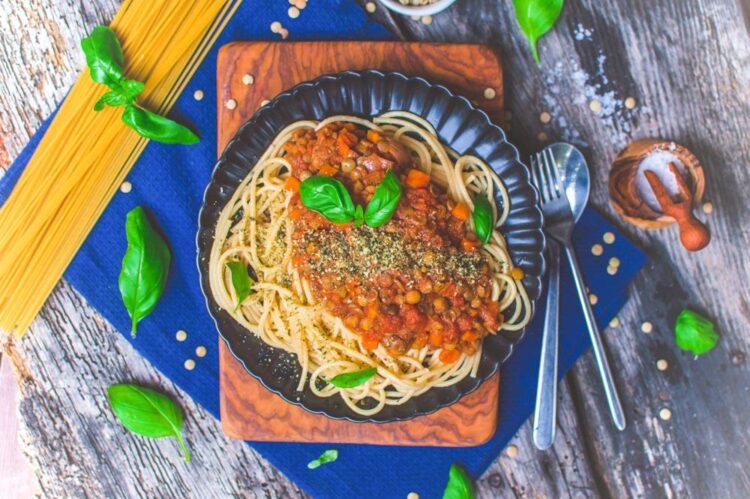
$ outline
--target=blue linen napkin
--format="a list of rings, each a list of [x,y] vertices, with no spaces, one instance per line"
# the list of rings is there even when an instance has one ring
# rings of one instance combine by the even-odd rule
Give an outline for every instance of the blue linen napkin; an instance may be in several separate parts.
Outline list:
[[[290,40],[318,39],[335,40],[384,40],[392,38],[384,28],[369,21],[357,4],[346,0],[312,0],[297,19],[291,19],[286,14],[289,4],[276,0],[246,1],[238,10],[176,104],[171,116],[191,126],[200,133],[201,143],[191,146],[167,145],[150,142],[128,178],[134,187],[130,194],[117,193],[66,272],[65,277],[139,352],[217,418],[219,414],[217,333],[205,307],[195,262],[195,237],[197,216],[203,193],[216,158],[215,66],[218,47],[233,40],[277,40],[269,25],[279,19],[290,32]],[[541,338],[542,313],[538,313],[525,338],[502,369],[498,430],[493,439],[480,447],[447,449],[430,447],[413,448],[360,445],[339,445],[340,459],[315,470],[307,470],[306,463],[331,446],[323,444],[251,443],[252,446],[313,497],[402,498],[413,491],[426,498],[441,496],[451,462],[460,461],[476,478],[487,468],[533,411]],[[121,300],[117,285],[121,259],[126,247],[124,224],[126,213],[135,206],[144,204],[159,222],[173,249],[173,262],[166,292],[152,315],[140,323],[137,339],[129,337],[130,320]],[[625,288],[645,262],[645,255],[591,208],[585,212],[576,232],[576,244],[590,289],[600,298],[594,307],[599,323],[605,325],[627,301]],[[570,271],[565,265],[562,272],[560,351],[560,378],[589,346],[585,325],[576,297]],[[35,135],[0,182],[0,202],[6,199],[45,131],[51,116]],[[606,274],[609,257],[617,256],[622,263],[616,276]],[[603,243],[605,254],[594,257],[589,249],[594,243]],[[617,235],[614,244],[604,245],[601,237],[607,230]],[[186,342],[176,342],[174,333],[181,328],[189,332]],[[208,346],[208,354],[201,359],[193,355],[198,345]],[[189,372],[182,365],[188,357],[196,360],[196,368]],[[196,102],[191,95],[200,88],[206,97]],[[200,449],[194,449],[195,458],[200,459]]]

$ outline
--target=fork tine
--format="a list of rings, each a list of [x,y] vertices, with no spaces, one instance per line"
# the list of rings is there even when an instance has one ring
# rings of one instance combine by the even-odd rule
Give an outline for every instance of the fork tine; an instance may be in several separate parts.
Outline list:
[[[547,149],[543,150],[545,171],[548,181],[548,186],[551,193],[552,199],[557,199],[562,195],[562,191],[558,171],[554,157],[551,150]]]
[[[539,152],[535,154],[534,168],[533,168],[536,181],[536,185],[541,197],[543,203],[549,202],[549,193],[547,189],[546,181],[543,174],[542,159]]]
[[[537,160],[535,155],[531,155],[529,159],[530,159],[530,169],[531,179],[534,186],[537,190],[540,196],[542,203],[544,198],[541,191],[541,187],[538,176],[537,171]]]

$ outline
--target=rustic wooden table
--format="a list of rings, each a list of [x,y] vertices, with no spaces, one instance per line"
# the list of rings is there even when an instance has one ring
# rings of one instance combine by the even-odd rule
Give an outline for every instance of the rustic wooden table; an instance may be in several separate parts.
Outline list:
[[[747,360],[750,319],[750,258],[750,209],[744,187],[750,179],[750,51],[745,0],[698,0],[682,1],[582,0],[568,2],[554,31],[540,42],[542,65],[535,65],[515,21],[510,1],[458,0],[452,8],[427,22],[389,15],[380,4],[373,15],[404,39],[486,43],[496,48],[505,62],[508,107],[512,114],[510,136],[526,154],[557,138],[583,146],[594,175],[592,202],[615,219],[607,198],[606,181],[609,162],[623,145],[635,138],[664,137],[683,143],[695,152],[706,167],[707,195],[715,210],[705,216],[714,238],[707,250],[690,255],[679,246],[674,228],[648,233],[621,224],[623,229],[645,247],[653,260],[634,282],[631,300],[619,315],[620,325],[607,330],[606,341],[627,412],[628,428],[620,434],[611,425],[591,353],[584,355],[561,385],[558,441],[548,453],[534,450],[529,422],[478,482],[480,496],[747,497],[750,493],[750,435],[746,421],[750,408],[750,371]],[[43,493],[52,496],[303,496],[302,492],[246,445],[224,438],[217,422],[142,359],[71,287],[62,281],[23,341],[5,343],[3,361],[14,365],[20,392],[21,439]],[[0,2],[0,166],[7,166],[70,86],[84,64],[78,42],[95,25],[111,20],[119,4],[114,0],[75,2],[60,0],[28,0],[24,2]],[[177,446],[136,438],[112,424],[102,391],[112,381],[135,378],[159,383],[186,403],[188,443],[202,452],[188,467],[179,460]],[[676,349],[671,328],[677,312],[690,305],[714,318],[722,337],[716,350],[698,359]],[[600,113],[593,112],[588,104],[595,99],[603,105]],[[640,331],[644,320],[654,324],[650,335]],[[539,114],[546,110],[553,119],[542,125]],[[661,409],[672,411],[670,420],[659,418]],[[664,372],[655,367],[660,358],[668,363]],[[633,110],[624,105],[627,97],[636,99]]]

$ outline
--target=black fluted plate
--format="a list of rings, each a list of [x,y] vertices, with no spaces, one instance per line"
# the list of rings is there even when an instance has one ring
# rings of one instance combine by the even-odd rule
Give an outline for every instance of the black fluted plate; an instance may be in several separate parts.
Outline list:
[[[498,174],[507,187],[511,204],[508,218],[502,229],[514,263],[525,271],[524,284],[533,303],[538,299],[541,289],[541,276],[544,271],[542,221],[536,190],[530,185],[527,168],[519,161],[517,149],[506,140],[504,132],[490,121],[484,112],[475,108],[466,98],[455,95],[445,87],[432,84],[422,78],[372,71],[351,71],[320,77],[310,82],[302,83],[279,95],[241,127],[218,161],[204,195],[197,232],[198,265],[203,293],[220,334],[232,353],[250,373],[272,391],[312,412],[353,421],[385,422],[409,419],[430,413],[454,403],[494,374],[511,353],[522,334],[499,334],[485,338],[478,376],[466,378],[453,386],[433,389],[398,406],[387,406],[374,416],[363,416],[352,412],[339,396],[320,398],[307,389],[299,393],[296,388],[301,371],[294,355],[268,346],[234,320],[228,313],[217,306],[209,287],[208,264],[216,220],[238,185],[279,132],[292,122],[305,119],[321,120],[331,115],[346,114],[370,118],[389,111],[408,111],[424,118],[434,126],[442,142],[462,154],[470,153],[484,159]]]

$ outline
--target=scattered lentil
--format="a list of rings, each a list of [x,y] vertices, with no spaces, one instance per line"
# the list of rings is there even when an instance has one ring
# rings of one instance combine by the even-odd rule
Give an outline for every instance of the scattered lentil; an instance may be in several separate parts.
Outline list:
[[[201,357],[199,358],[205,357],[206,353],[207,355],[207,350],[205,346],[198,346],[195,351],[197,357]]]
[[[289,34],[289,32],[287,29],[283,28],[282,28],[279,33],[281,35],[282,39],[287,39]]]
[[[548,140],[548,136],[545,132],[541,132],[537,135],[537,138],[540,142],[544,142]]]
[[[627,109],[631,109],[635,108],[636,104],[636,99],[632,97],[627,97],[624,102],[624,104]]]
[[[411,492],[407,495],[407,499],[419,499],[419,494],[415,492]]]
[[[120,185],[120,190],[121,192],[126,194],[132,191],[132,185],[129,181],[125,181]]]
[[[178,330],[175,336],[177,341],[183,342],[184,341],[187,339],[187,332],[184,330]]]
[[[297,7],[293,6],[288,9],[288,16],[293,19],[297,19],[300,15],[300,11]]]
[[[242,78],[242,83],[246,85],[252,85],[254,82],[254,76],[253,76],[249,74],[245,74]]]
[[[620,322],[620,321],[618,317],[614,317],[609,323],[609,327],[611,328],[615,328],[619,326]]]
[[[369,13],[374,13],[376,10],[376,4],[372,2],[367,2],[365,6],[366,11]]]
[[[421,21],[424,25],[428,25],[432,24],[433,19],[432,16],[426,16],[422,17]]]
[[[703,212],[707,214],[708,214],[712,213],[713,209],[713,204],[710,202],[705,202],[702,207]]]
[[[592,293],[590,293],[589,296],[589,301],[591,305],[596,305],[598,301],[598,298],[596,294]]]
[[[545,124],[550,123],[552,118],[550,113],[546,111],[545,111],[540,114],[539,118],[541,122]]]
[[[506,447],[506,455],[511,458],[513,458],[517,456],[519,451],[517,446],[512,444],[511,444]]]
[[[613,257],[609,259],[609,266],[614,267],[619,267],[621,262],[620,261],[617,257]]]
[[[204,96],[204,92],[201,90],[195,90],[193,96],[196,101],[198,101],[202,100]]]
[[[225,106],[226,108],[230,110],[234,110],[237,106],[237,102],[234,99],[230,99],[226,101]]]
[[[656,364],[658,370],[661,371],[665,371],[668,367],[668,362],[664,359],[659,359]]]
[[[265,98],[262,102],[261,100],[260,107],[262,107],[268,104],[269,102],[270,104],[270,100],[266,99]]]
[[[659,416],[662,420],[666,421],[670,419],[672,415],[672,414],[671,410],[667,408],[664,408],[659,411]]]
[[[510,274],[513,279],[518,280],[520,280],[519,281],[523,279],[525,275],[524,270],[519,267],[513,267]]]
[[[614,233],[610,232],[605,232],[603,235],[603,240],[606,244],[610,244],[614,243],[615,239],[615,237]]]
[[[489,87],[488,87],[484,90],[483,94],[485,99],[490,100],[494,99],[496,96],[496,92],[493,88]]]
[[[275,21],[271,23],[270,28],[273,33],[279,33],[282,28],[281,22]]]
[[[601,101],[594,99],[589,102],[589,109],[595,113],[598,113],[602,111],[602,105]]]
[[[591,251],[593,255],[598,256],[602,255],[603,253],[603,247],[602,245],[597,243],[592,246]]]
[[[607,269],[607,273],[610,275],[614,275],[617,273],[618,269],[617,267],[608,266]]]
[[[646,321],[642,323],[641,327],[641,331],[644,333],[648,334],[652,332],[653,328],[653,327],[652,323]]]
[[[187,359],[184,363],[184,368],[187,370],[192,370],[194,369],[196,364],[195,360],[191,359]]]

